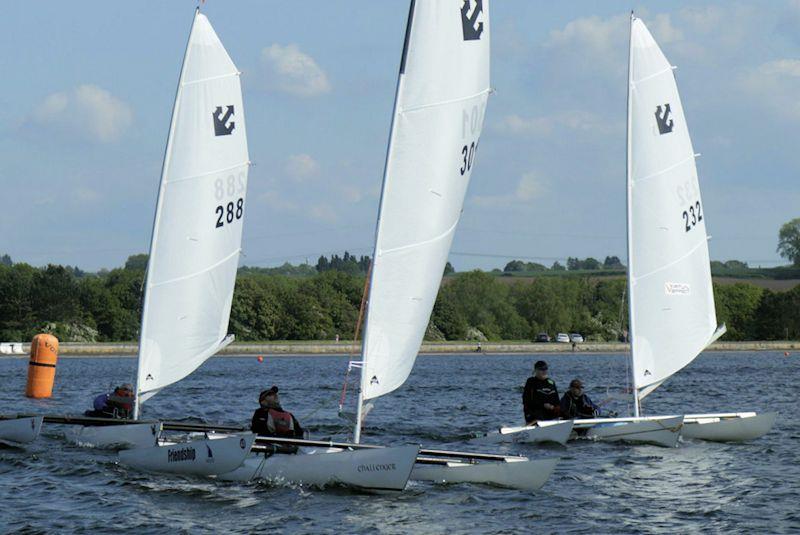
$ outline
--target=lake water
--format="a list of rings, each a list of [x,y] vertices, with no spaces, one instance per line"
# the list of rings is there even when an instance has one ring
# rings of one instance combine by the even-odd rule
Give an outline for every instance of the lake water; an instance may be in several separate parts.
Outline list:
[[[674,449],[583,442],[570,443],[567,448],[513,446],[513,450],[535,457],[558,456],[563,460],[540,492],[528,493],[474,485],[443,486],[412,482],[402,495],[382,496],[257,483],[237,484],[138,473],[118,465],[114,452],[78,448],[63,442],[61,427],[45,424],[42,436],[26,450],[0,448],[0,532],[249,533],[253,532],[300,533],[715,533],[726,532],[777,533],[800,532],[800,428],[797,390],[799,354],[767,353],[706,353],[646,399],[646,414],[747,410],[776,410],[782,413],[773,431],[764,438],[745,444],[686,442]],[[572,377],[582,377],[595,401],[602,401],[625,386],[626,358],[622,355],[585,355],[507,356],[468,355],[419,357],[409,381],[398,391],[379,400],[367,419],[364,442],[442,444],[456,445],[475,431],[483,431],[521,421],[521,390],[535,360],[545,358],[561,391]],[[349,430],[336,414],[346,359],[342,357],[300,357],[266,358],[263,364],[251,358],[213,358],[188,378],[147,402],[144,416],[175,419],[190,416],[215,422],[248,423],[261,389],[279,384],[282,401],[316,437],[345,436]],[[23,397],[27,364],[25,359],[0,359],[0,412],[78,413],[89,407],[92,398],[113,383],[132,380],[136,360],[129,358],[109,359],[62,359],[58,366],[55,393],[51,400],[33,401]],[[623,413],[630,409],[623,400],[612,401],[605,406]]]

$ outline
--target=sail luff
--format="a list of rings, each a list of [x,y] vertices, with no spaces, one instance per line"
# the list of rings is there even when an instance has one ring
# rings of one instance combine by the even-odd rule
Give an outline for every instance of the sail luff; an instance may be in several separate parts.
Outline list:
[[[627,85],[627,93],[626,158],[626,229],[628,265],[627,270],[627,279],[629,308],[628,337],[630,351],[631,373],[631,383],[634,400],[634,416],[639,416],[639,409],[638,389],[636,383],[636,361],[634,355],[634,347],[632,341],[634,330],[635,317],[633,312],[634,308],[633,290],[634,291],[633,269],[632,265],[634,256],[632,249],[632,180],[631,145],[632,97],[631,93],[633,89],[632,80],[632,63],[633,59],[632,48],[632,38],[633,24],[635,17],[631,11],[629,33],[629,55]]]
[[[134,419],[138,419],[143,401],[140,399],[141,389],[143,384],[142,371],[142,358],[150,300],[149,289],[151,278],[153,258],[153,252],[156,246],[157,234],[164,197],[165,179],[166,172],[169,166],[169,162],[180,98],[187,61],[190,51],[190,45],[198,15],[200,11],[198,6],[194,14],[183,58],[174,100],[169,130],[163,157],[156,206],[153,223],[145,277],[143,306],[140,321],[140,332],[137,356],[137,375],[135,391]]]
[[[380,229],[381,215],[385,201],[384,195],[391,154],[392,143],[395,133],[395,127],[398,110],[398,99],[400,94],[412,28],[416,0],[410,0],[403,47],[397,80],[389,135],[387,143],[377,219],[375,229],[373,253],[368,276],[369,281],[364,292],[369,292],[371,288],[375,271],[373,267],[378,254],[378,242]],[[362,338],[362,346],[360,376],[355,426],[354,431],[354,442],[359,443],[360,439],[364,399],[363,394],[365,390],[365,365],[368,357],[367,348],[367,331],[369,324],[370,309],[369,304],[369,293],[366,293],[366,309],[364,331]]]

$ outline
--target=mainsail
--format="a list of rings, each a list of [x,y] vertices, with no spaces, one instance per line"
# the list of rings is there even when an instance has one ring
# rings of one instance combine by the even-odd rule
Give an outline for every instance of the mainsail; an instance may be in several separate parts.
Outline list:
[[[361,398],[368,399],[383,395],[401,386],[410,373],[429,321],[465,196],[479,142],[489,91],[490,37],[488,0],[418,0],[411,3],[399,76],[380,205],[362,356]]]
[[[185,377],[233,339],[226,336],[240,250],[249,162],[239,73],[206,17],[198,11],[195,16],[183,62],[164,159],[148,264],[140,340],[137,381],[137,406],[163,388]]]
[[[630,316],[634,386],[639,400],[656,388],[666,379],[689,363],[710,343],[724,332],[724,327],[714,333],[717,326],[707,244],[706,217],[700,194],[694,153],[672,67],[641,20],[632,16],[631,23],[628,108],[628,241]]]

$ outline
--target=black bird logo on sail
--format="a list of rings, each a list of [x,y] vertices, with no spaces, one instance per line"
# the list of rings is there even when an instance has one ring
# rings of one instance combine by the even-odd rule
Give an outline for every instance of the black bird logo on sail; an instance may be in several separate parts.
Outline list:
[[[223,107],[217,106],[215,110],[212,114],[215,136],[231,135],[235,127],[235,121],[230,120],[234,114],[234,105],[227,105],[223,116]]]
[[[664,106],[658,105],[655,112],[655,116],[660,135],[661,135],[673,132],[674,122],[671,118],[671,113],[670,104],[666,103]]]
[[[377,376],[373,376],[370,381],[370,385],[379,384],[379,380],[378,380]]]
[[[471,0],[463,0],[463,4],[460,11],[464,41],[475,40],[479,40],[483,31],[483,22],[478,22],[479,17],[483,11],[483,0],[475,0],[475,6],[470,14]]]

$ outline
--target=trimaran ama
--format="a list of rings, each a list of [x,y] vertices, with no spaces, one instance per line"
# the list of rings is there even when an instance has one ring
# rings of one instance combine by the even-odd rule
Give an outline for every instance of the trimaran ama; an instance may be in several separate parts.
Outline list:
[[[627,203],[629,330],[631,337],[631,363],[634,418],[576,420],[575,429],[588,429],[587,435],[602,439],[647,442],[668,446],[676,445],[679,433],[684,437],[726,441],[748,440],[761,436],[770,430],[776,418],[776,413],[757,414],[752,412],[641,417],[641,401],[671,376],[690,363],[707,347],[725,332],[725,326],[717,326],[706,231],[706,217],[701,199],[694,153],[671,65],[642,21],[631,15],[628,97]]]
[[[361,370],[353,449],[370,447],[360,444],[365,404],[402,386],[410,373],[427,326],[460,215],[477,148],[490,89],[489,70],[489,14],[487,1],[437,0],[411,1],[401,60],[381,194],[361,360],[350,365]],[[460,482],[486,483],[528,490],[540,488],[551,473],[558,459],[531,460],[522,457],[422,449],[411,474],[412,479],[451,483]],[[267,459],[251,456],[237,472],[221,476],[226,479],[247,479],[280,476],[292,480],[315,478],[313,466],[301,455],[277,455]]]

